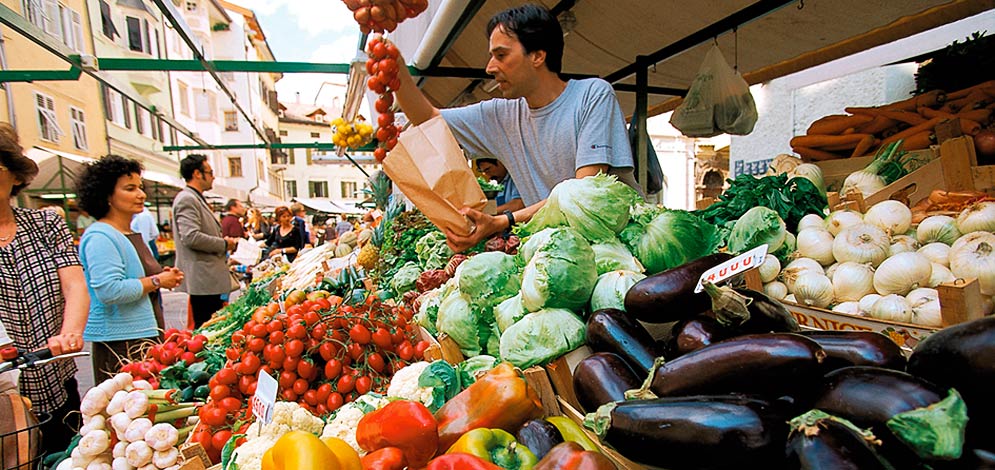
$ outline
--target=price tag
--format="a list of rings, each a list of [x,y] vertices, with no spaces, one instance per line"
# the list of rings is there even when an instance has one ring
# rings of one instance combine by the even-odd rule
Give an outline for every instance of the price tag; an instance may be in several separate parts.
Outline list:
[[[696,286],[694,292],[699,294],[703,289],[703,282],[707,281],[714,284],[751,269],[759,267],[763,262],[767,252],[768,244],[763,244],[708,270],[703,273]]]
[[[269,424],[272,420],[272,416],[277,394],[278,382],[268,374],[261,370],[258,375],[256,392],[251,400],[251,407],[253,415],[265,424]]]

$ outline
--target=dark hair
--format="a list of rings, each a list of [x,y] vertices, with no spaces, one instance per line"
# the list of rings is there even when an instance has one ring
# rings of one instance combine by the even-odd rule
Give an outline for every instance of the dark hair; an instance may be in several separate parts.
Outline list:
[[[7,122],[0,123],[0,164],[5,168],[17,179],[23,183],[13,185],[10,196],[16,196],[22,190],[28,186],[33,179],[39,172],[39,167],[35,162],[23,154],[23,149],[19,143],[19,139],[14,128]]]
[[[295,215],[300,212],[305,212],[305,206],[299,202],[295,202],[290,205],[290,211]]]
[[[202,154],[190,154],[181,160],[180,165],[180,173],[183,179],[188,182],[193,179],[195,171],[199,170],[203,171],[203,164],[208,158]]]
[[[238,199],[232,198],[227,201],[224,207],[224,211],[229,211],[234,207],[238,205],[240,201]]]
[[[84,169],[77,179],[76,189],[78,206],[96,219],[104,218],[110,210],[109,199],[113,193],[120,177],[132,174],[141,174],[143,167],[141,163],[136,160],[126,158],[116,155],[107,155],[95,162],[85,165]]]
[[[488,163],[492,165],[496,165],[498,162],[498,160],[494,158],[479,158],[474,161],[476,166],[479,168],[479,164],[484,163]]]
[[[489,38],[494,29],[500,25],[503,32],[514,35],[523,46],[527,54],[541,49],[546,52],[545,62],[548,69],[557,74],[561,73],[564,44],[562,28],[557,19],[543,6],[532,4],[527,4],[507,9],[495,14],[489,21],[487,27],[487,34]]]
[[[274,218],[278,221],[280,217],[284,214],[287,214],[293,216],[293,215],[288,207],[284,206],[280,206],[275,208],[274,213]]]

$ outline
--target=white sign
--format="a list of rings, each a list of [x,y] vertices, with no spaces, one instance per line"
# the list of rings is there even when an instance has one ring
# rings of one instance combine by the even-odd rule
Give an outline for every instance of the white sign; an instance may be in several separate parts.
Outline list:
[[[763,262],[767,253],[768,244],[763,244],[729,260],[704,272],[699,280],[694,292],[699,294],[703,289],[703,282],[707,281],[713,284],[720,282],[733,276],[751,269],[759,267]]]
[[[269,424],[271,422],[277,394],[278,382],[272,377],[264,371],[260,370],[258,374],[256,391],[251,401],[251,407],[253,415],[265,424]]]

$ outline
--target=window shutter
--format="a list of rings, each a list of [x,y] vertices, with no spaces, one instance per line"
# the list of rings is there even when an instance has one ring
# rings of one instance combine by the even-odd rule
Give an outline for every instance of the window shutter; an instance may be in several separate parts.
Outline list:
[[[59,14],[59,6],[57,0],[43,0],[42,17],[44,31],[57,37],[61,35],[61,26]]]
[[[82,22],[80,13],[74,10],[71,10],[72,34],[75,45],[75,50],[78,52],[85,52],[85,47],[83,33]]]

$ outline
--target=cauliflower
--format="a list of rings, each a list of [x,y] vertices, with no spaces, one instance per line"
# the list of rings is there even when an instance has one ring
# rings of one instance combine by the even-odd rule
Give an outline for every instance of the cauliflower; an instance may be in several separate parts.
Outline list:
[[[359,447],[356,437],[356,430],[359,422],[365,414],[384,407],[390,401],[377,393],[366,393],[350,403],[345,404],[332,415],[322,431],[321,438],[332,437],[342,439],[362,455],[365,455],[365,451]]]
[[[247,430],[246,435],[252,437],[235,450],[234,458],[239,470],[261,470],[261,461],[265,452],[274,446],[277,440],[285,434],[291,431],[303,431],[317,434],[322,431],[323,421],[294,402],[277,402],[274,408],[272,420],[269,424],[264,425],[258,421],[251,424]]]
[[[391,380],[390,384],[386,392],[388,397],[393,397],[420,402],[426,406],[431,406],[433,402],[433,387],[420,387],[418,384],[420,375],[428,368],[430,363],[425,361],[421,361],[409,365],[397,371]]]

